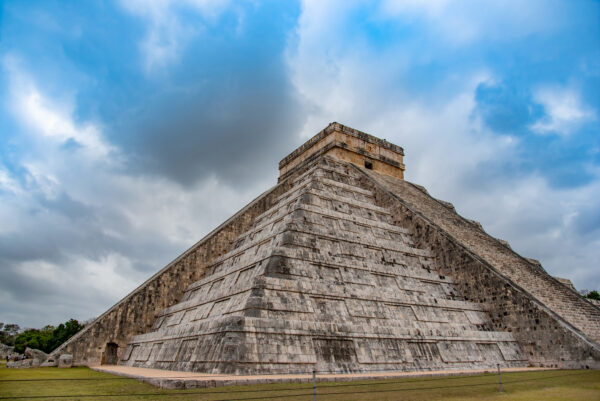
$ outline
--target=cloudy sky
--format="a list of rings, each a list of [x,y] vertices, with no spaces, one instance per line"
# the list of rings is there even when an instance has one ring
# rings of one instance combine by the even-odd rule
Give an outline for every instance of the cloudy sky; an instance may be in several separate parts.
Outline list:
[[[85,320],[98,315],[276,181],[278,161],[333,120],[404,146],[407,179],[427,187],[434,196],[452,202],[463,216],[481,221],[488,233],[507,240],[522,255],[539,259],[551,274],[572,279],[578,289],[600,289],[600,3],[593,1],[445,1],[285,1],[169,0],[61,1],[2,1],[0,12],[0,320],[34,328],[75,318]]]

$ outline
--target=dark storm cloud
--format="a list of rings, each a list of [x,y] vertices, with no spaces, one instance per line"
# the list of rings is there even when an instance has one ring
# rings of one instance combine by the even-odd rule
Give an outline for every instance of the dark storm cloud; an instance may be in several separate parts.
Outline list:
[[[111,252],[116,252],[129,255],[137,262],[132,264],[136,270],[149,271],[158,267],[146,262],[150,260],[163,260],[165,253],[173,255],[176,250],[172,245],[162,239],[136,232],[129,219],[122,213],[117,202],[107,204],[100,208],[77,201],[67,194],[63,192],[53,200],[40,195],[31,198],[21,217],[21,231],[0,234],[0,265],[10,266],[29,261],[44,261],[57,264],[65,263],[74,255],[97,261]],[[116,194],[104,193],[105,198],[117,198]],[[122,239],[130,234],[132,238],[126,242]],[[107,227],[119,235],[107,233]]]
[[[189,95],[172,94],[149,108],[139,129],[143,133],[134,137],[128,145],[133,147],[138,157],[139,167],[168,177],[185,185],[190,185],[210,175],[214,175],[231,185],[249,185],[269,170],[276,171],[278,158],[283,158],[290,150],[297,128],[301,125],[299,109],[282,77],[270,76],[258,72],[257,76],[228,77],[227,84],[221,82],[208,84],[196,93]]]
[[[51,200],[40,197],[31,200],[19,218],[22,223],[20,231],[0,235],[0,282],[2,286],[2,307],[0,321],[17,322],[23,325],[39,326],[50,323],[55,324],[72,317],[85,320],[100,312],[115,301],[114,292],[89,283],[95,279],[87,276],[85,264],[94,263],[101,267],[111,255],[127,255],[127,260],[117,267],[119,274],[139,278],[131,282],[133,286],[157,270],[183,250],[186,245],[169,243],[165,238],[137,232],[120,210],[118,203],[107,204],[101,209],[78,202],[65,194]],[[107,228],[121,235],[106,234]],[[117,198],[116,194],[104,194],[108,198]],[[51,310],[44,305],[53,305]]]
[[[92,222],[95,218],[94,209],[87,205],[74,199],[68,194],[62,191],[59,196],[53,199],[49,199],[44,197],[39,197],[39,204],[42,208],[50,210],[66,218],[83,224]]]
[[[7,264],[0,260],[4,267],[0,271],[0,280],[3,284],[3,306],[0,316],[0,321],[17,323],[24,327],[40,327],[46,324],[56,324],[71,318],[86,320],[99,313],[105,305],[109,305],[114,301],[108,292],[98,290],[89,286],[83,290],[71,281],[67,280],[58,283],[54,281],[50,282],[42,275],[38,274],[39,267],[33,263],[27,270],[15,264]],[[69,271],[65,270],[64,275],[69,275]],[[52,304],[52,308],[46,307]]]
[[[215,30],[208,29],[187,45],[181,58],[168,74],[156,73],[146,92],[140,95],[139,104],[127,125],[119,128],[119,133],[113,136],[129,153],[135,155],[134,169],[165,176],[184,185],[190,185],[212,174],[229,185],[248,186],[268,173],[275,175],[278,160],[293,150],[298,131],[305,117],[305,111],[291,82],[285,60],[285,48],[294,11],[272,4],[245,10],[243,27],[235,21],[228,21],[229,15],[222,17],[224,24]]]

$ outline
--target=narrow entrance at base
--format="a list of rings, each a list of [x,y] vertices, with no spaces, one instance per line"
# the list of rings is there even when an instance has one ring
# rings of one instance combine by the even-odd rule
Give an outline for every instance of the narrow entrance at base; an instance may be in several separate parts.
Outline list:
[[[110,365],[116,365],[117,363],[117,355],[118,345],[115,343],[111,342],[106,344],[105,355],[105,364]]]

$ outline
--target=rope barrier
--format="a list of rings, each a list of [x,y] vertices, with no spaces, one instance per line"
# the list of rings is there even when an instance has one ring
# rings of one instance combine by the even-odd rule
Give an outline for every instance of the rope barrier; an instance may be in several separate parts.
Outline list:
[[[379,370],[357,371],[334,370],[324,371],[316,371],[317,375],[338,374],[360,374],[383,373],[408,373],[394,369],[381,369]],[[131,377],[111,377],[109,378],[75,378],[40,379],[0,379],[0,382],[9,381],[35,381],[58,380],[111,380],[138,379]],[[313,370],[306,372],[271,373],[266,373],[252,374],[256,376],[269,376],[292,375],[302,375],[307,376],[307,379],[312,378]],[[490,368],[488,369],[481,369],[488,372],[472,374],[458,373],[456,375],[473,377],[482,375],[495,374],[495,368]],[[160,379],[188,379],[190,378],[179,375],[177,376],[170,376],[160,377]],[[239,374],[237,375],[230,375],[233,376],[247,376],[243,374]],[[229,375],[214,375],[217,377],[227,376]],[[421,373],[427,374],[427,371],[422,371]],[[101,373],[110,373],[108,372],[98,371]],[[198,372],[199,375],[204,373]]]
[[[172,393],[139,393],[117,394],[80,394],[76,395],[26,396],[16,396],[0,397],[0,400],[33,399],[68,398],[113,397],[136,397],[149,396],[160,397],[196,395],[207,395],[263,392],[276,391],[280,392],[305,390],[297,387],[295,388],[248,390],[216,391],[199,391]],[[386,389],[362,391],[353,391],[352,394],[395,392],[459,388],[496,385],[495,381],[485,383],[472,383],[442,386],[424,387],[423,386],[395,389]],[[402,384],[437,380],[462,379],[469,379],[475,376],[463,376],[461,377],[453,377],[435,378],[423,380],[390,381],[382,382],[360,383],[347,383],[332,385],[327,385],[317,386],[317,389],[330,388],[339,388],[363,386],[384,385]],[[228,401],[236,401],[262,399],[276,399],[288,397],[297,397],[314,395],[314,392],[302,392],[303,393],[267,396],[238,398],[236,399],[227,398]],[[580,372],[560,375],[556,375],[534,378],[505,381],[503,385],[526,382],[552,379],[562,377],[575,376],[588,374],[588,372]],[[330,392],[326,393],[319,393],[318,396],[339,395],[347,394],[350,392]],[[307,386],[306,390],[311,389]],[[224,399],[217,401],[224,401]]]
[[[95,381],[118,380],[138,380],[141,378],[131,377],[92,377],[88,378],[48,378],[26,379],[0,379],[0,382],[26,382],[49,381]],[[431,377],[423,376],[426,377],[415,381],[441,380],[458,379],[467,377],[471,378],[472,377],[495,376],[495,373],[468,374],[456,374],[445,376],[439,376]],[[169,379],[192,380],[197,379],[193,377],[173,376],[168,376],[164,377],[145,377],[145,379]],[[208,377],[198,377],[197,380],[215,380]],[[374,380],[366,376],[364,380]],[[316,371],[317,376],[323,372]],[[404,372],[392,371],[388,371],[390,372],[403,373]],[[359,374],[366,374],[369,372],[363,372]],[[356,374],[354,373],[345,373],[348,374]],[[515,374],[519,372],[511,372]]]

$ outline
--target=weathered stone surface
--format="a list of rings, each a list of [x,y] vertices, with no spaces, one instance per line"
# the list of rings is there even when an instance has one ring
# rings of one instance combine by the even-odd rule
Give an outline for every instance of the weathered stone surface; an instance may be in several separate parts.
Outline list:
[[[58,363],[58,367],[61,368],[68,368],[72,367],[73,363],[73,356],[70,354],[61,354],[59,358]]]
[[[9,357],[14,354],[14,347],[12,346],[10,346],[0,343],[0,359],[5,360],[8,355]]]
[[[439,275],[430,249],[416,246],[409,231],[394,222],[389,210],[377,206],[372,192],[359,186],[361,175],[347,165],[328,158],[321,158],[305,173],[294,179],[294,184],[273,207],[257,217],[252,228],[237,239],[233,249],[210,265],[204,278],[189,286],[181,302],[164,310],[149,333],[133,337],[120,363],[132,366],[209,372],[252,373],[264,372],[279,373],[322,371],[347,371],[456,369],[464,367],[524,366],[527,358],[511,333],[492,330],[489,316],[481,305],[463,300],[451,279]]]
[[[24,352],[25,356],[30,359],[36,359],[39,361],[38,364],[43,362],[47,359],[48,355],[44,352],[40,350],[27,347]]]
[[[57,367],[58,365],[58,357],[55,358],[52,354],[39,366],[44,367]]]
[[[407,182],[355,167],[364,174],[364,183],[374,190],[378,205],[389,207],[396,220],[412,233],[417,244],[428,247],[434,252],[440,273],[452,277],[460,293],[464,298],[484,305],[489,311],[494,329],[512,332],[532,365],[581,368],[591,367],[600,368],[600,309],[596,307],[546,273],[543,269],[522,257],[441,204]]]
[[[561,283],[566,286],[570,289],[574,291],[577,291],[570,279],[564,278],[562,278],[554,276],[555,279]]]
[[[133,366],[220,373],[285,373],[319,371],[419,370],[523,366],[600,367],[600,309],[546,273],[542,267],[513,252],[510,247],[485,233],[480,224],[460,217],[451,204],[431,198],[425,189],[403,181],[402,149],[335,122],[281,162],[280,184],[270,189],[146,282],[50,355],[49,361],[58,361],[57,354],[72,353],[74,364],[117,363]]]
[[[11,361],[6,364],[7,368],[28,368],[32,367],[32,364],[33,360],[31,359],[27,359],[23,360]]]
[[[511,249],[512,249],[509,243],[506,241],[502,239],[497,238],[498,243],[499,242],[506,247],[510,248]]]
[[[402,179],[405,167],[403,163],[404,151],[401,147],[352,128],[333,122],[320,132],[280,161],[279,166],[280,175],[279,181],[286,179],[289,175],[295,173],[298,168],[304,164],[309,163],[320,157],[327,155],[337,159],[358,164],[367,168],[397,177]]]

